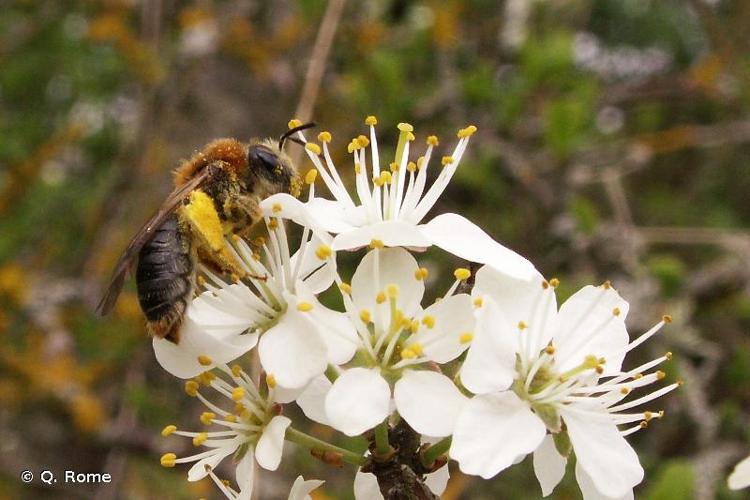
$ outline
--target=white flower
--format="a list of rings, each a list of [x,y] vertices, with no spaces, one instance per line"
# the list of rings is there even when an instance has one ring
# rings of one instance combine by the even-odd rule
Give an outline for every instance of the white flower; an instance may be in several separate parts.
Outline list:
[[[176,464],[193,463],[188,473],[188,481],[198,481],[209,475],[225,496],[231,499],[250,499],[254,483],[253,471],[255,462],[266,470],[277,470],[281,460],[285,433],[291,422],[289,418],[277,414],[274,395],[274,384],[271,377],[267,378],[268,396],[263,396],[247,374],[238,366],[217,365],[219,376],[211,372],[205,372],[196,380],[187,381],[185,387],[187,393],[199,399],[209,410],[201,415],[200,420],[205,426],[214,425],[223,429],[214,431],[191,432],[179,430],[173,425],[167,426],[162,432],[162,436],[176,435],[191,438],[194,446],[205,450],[179,459],[173,452],[161,456],[161,465],[173,468]],[[236,468],[236,480],[239,490],[234,490],[218,478],[214,472],[219,463],[231,454],[238,462]],[[225,410],[220,403],[213,403],[201,393],[201,386],[213,389],[232,406],[232,411]]]
[[[431,362],[445,363],[458,357],[467,347],[472,336],[474,321],[470,296],[463,294],[452,295],[461,279],[468,279],[468,270],[457,270],[457,280],[443,299],[424,309],[420,306],[427,270],[419,267],[413,256],[402,248],[374,249],[365,255],[354,274],[351,285],[339,281],[347,313],[358,334],[358,367],[343,370],[330,388],[323,380],[316,381],[297,400],[309,417],[321,421],[321,400],[325,397],[323,421],[350,436],[358,435],[383,421],[392,411],[392,386],[396,406],[403,417],[418,427],[425,409],[414,408],[410,395],[423,391],[445,391],[441,379],[435,384],[435,378],[441,376],[434,372],[412,370],[416,366]],[[428,425],[431,436],[445,436],[452,430],[445,427]],[[450,407],[451,399],[444,402]]]
[[[328,288],[333,281],[333,261],[330,248],[306,226],[303,230],[302,242],[298,253],[291,255],[283,220],[274,214],[282,209],[277,205],[271,205],[265,218],[269,233],[268,241],[259,238],[254,249],[239,237],[228,241],[228,247],[247,274],[244,278],[233,283],[227,283],[204,266],[200,266],[204,291],[189,305],[179,345],[156,337],[153,342],[157,359],[164,368],[178,377],[189,378],[214,366],[237,358],[258,344],[260,360],[267,373],[273,374],[281,387],[293,389],[302,388],[312,379],[324,371],[328,363],[343,363],[350,359],[356,348],[354,330],[345,315],[323,307],[314,295]]]
[[[299,475],[296,479],[291,489],[288,500],[311,500],[309,493],[322,485],[325,482],[321,480],[304,480],[303,476]]]
[[[522,279],[530,279],[534,273],[534,267],[529,261],[495,241],[476,225],[459,215],[451,213],[439,215],[426,224],[421,223],[445,189],[458,167],[476,126],[468,126],[458,132],[458,142],[452,154],[441,159],[442,169],[431,186],[426,190],[428,165],[438,140],[435,136],[428,137],[425,154],[414,161],[409,160],[410,145],[415,138],[412,125],[404,123],[397,125],[400,132],[393,160],[386,169],[381,166],[375,131],[376,118],[368,117],[366,122],[370,130],[369,138],[361,135],[350,142],[348,150],[353,155],[357,201],[347,190],[329,152],[330,133],[323,132],[317,136],[322,144],[306,143],[306,151],[335,200],[313,198],[305,204],[309,217],[317,227],[337,235],[332,242],[333,250],[348,250],[365,246],[376,240],[389,247],[425,248],[434,245],[471,262],[486,263],[511,276]],[[272,203],[284,196],[275,195],[265,202]],[[368,169],[367,151],[369,145],[370,165]],[[304,134],[299,132],[300,140],[305,140]],[[293,120],[289,126],[298,125]]]
[[[728,485],[730,489],[735,490],[742,489],[750,486],[750,455],[748,457],[739,462],[735,467],[733,471],[728,478]]]
[[[643,479],[643,471],[636,454],[624,437],[646,426],[651,419],[661,417],[663,412],[649,411],[627,412],[675,389],[679,384],[673,384],[636,399],[622,402],[633,389],[649,385],[663,378],[664,372],[649,370],[672,357],[669,353],[634,369],[623,371],[622,364],[626,353],[653,335],[668,321],[668,317],[630,343],[624,321],[629,306],[608,283],[598,287],[588,286],[573,295],[557,310],[555,295],[556,280],[546,281],[540,276],[528,282],[513,280],[485,266],[477,274],[473,295],[478,305],[476,334],[460,373],[462,384],[476,396],[466,403],[456,421],[450,455],[459,462],[462,471],[490,478],[528,453],[535,452],[535,470],[545,495],[549,494],[564,474],[565,458],[559,452],[569,453],[566,443],[570,444],[577,457],[577,479],[586,498],[632,498],[632,488]],[[620,431],[617,426],[637,423]]]

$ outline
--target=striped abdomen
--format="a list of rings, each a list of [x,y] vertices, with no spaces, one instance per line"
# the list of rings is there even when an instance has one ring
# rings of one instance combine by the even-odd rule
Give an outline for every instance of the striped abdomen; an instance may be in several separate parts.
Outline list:
[[[193,293],[194,281],[194,264],[191,252],[189,237],[183,233],[179,225],[178,216],[174,213],[156,230],[152,239],[143,246],[139,254],[136,276],[139,303],[147,319],[147,328],[150,334],[159,337],[163,337],[175,343],[179,342],[179,331],[185,311]]]

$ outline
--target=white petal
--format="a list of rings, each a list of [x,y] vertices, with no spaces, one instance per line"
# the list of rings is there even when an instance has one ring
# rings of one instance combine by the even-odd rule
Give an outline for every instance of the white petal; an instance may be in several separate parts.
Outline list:
[[[180,340],[178,345],[167,340],[155,337],[152,341],[155,355],[160,365],[171,374],[181,378],[190,378],[214,367],[201,365],[198,361],[199,356],[207,356],[215,363],[227,363],[243,355],[256,345],[258,337],[258,333],[248,333],[222,339],[210,334],[194,322],[190,317],[186,316],[180,332]]]
[[[357,229],[341,233],[334,238],[332,248],[335,250],[347,250],[354,249],[369,245],[372,240],[375,239],[382,241],[385,246],[390,247],[426,247],[431,246],[431,241],[420,233],[417,229],[415,225],[400,221],[391,220],[370,224]]]
[[[332,384],[324,374],[313,379],[299,396],[296,401],[306,416],[313,421],[326,425],[330,425],[328,418],[325,412],[325,399],[332,386]]]
[[[616,498],[621,497],[642,481],[644,473],[636,453],[621,434],[605,410],[600,409],[601,416],[592,415],[596,408],[590,404],[585,406],[586,414],[577,413],[573,405],[560,410],[579,464],[591,478],[597,490],[603,495]]]
[[[476,394],[483,394],[506,389],[511,385],[516,374],[515,368],[517,345],[517,330],[509,325],[505,316],[491,298],[486,297],[482,306],[478,310],[474,338],[468,351],[467,356],[460,373],[461,380],[465,387]]]
[[[317,294],[329,288],[334,281],[335,271],[335,265],[333,260],[329,259],[322,261],[316,256],[316,250],[323,244],[330,245],[330,241],[324,242],[319,236],[315,235],[306,246],[303,260],[298,271],[297,278],[302,279],[311,292]],[[291,270],[296,269],[297,263],[300,257],[301,250],[295,253],[291,258]]]
[[[573,295],[562,305],[558,314],[558,324],[554,340],[556,350],[555,357],[560,364],[558,370],[563,372],[578,366],[589,355],[606,358],[604,375],[620,371],[629,340],[623,317],[628,313],[628,304],[613,288],[601,286],[586,286]],[[619,315],[615,315],[615,309],[619,309]]]
[[[273,375],[279,385],[291,389],[304,387],[310,380],[324,372],[327,366],[327,351],[325,343],[321,337],[317,334],[316,325],[306,313],[298,311],[293,302],[278,323],[263,334],[258,346],[261,363],[266,372]]]
[[[532,412],[527,404],[510,391],[478,396],[468,402],[458,418],[449,455],[458,462],[461,470],[469,474],[479,475],[487,480],[511,465],[518,455],[531,453],[541,444],[546,432],[545,424]]]
[[[477,273],[474,287],[472,291],[472,297],[483,297],[489,295],[503,312],[511,326],[516,327],[522,320],[528,327],[521,333],[534,339],[533,346],[530,346],[530,354],[535,357],[551,340],[556,327],[557,306],[554,288],[548,286],[544,287],[545,280],[538,272],[530,280],[522,280],[505,275],[488,266],[483,266]]]
[[[335,365],[341,365],[350,361],[356,352],[358,339],[355,327],[347,315],[327,308],[321,305],[317,305],[309,313],[316,325],[321,336],[327,347],[328,362]]]
[[[255,468],[254,450],[250,448],[237,465],[235,470],[236,480],[240,493],[236,500],[250,500],[252,493],[254,484]]]
[[[353,208],[348,208],[341,203],[321,198],[316,198],[304,204],[307,216],[316,226],[330,233],[343,233],[352,231],[359,227],[365,223],[365,214],[364,207],[360,206]]]
[[[628,491],[622,496],[614,497],[606,496],[597,490],[592,479],[581,466],[578,462],[575,468],[575,475],[583,496],[583,500],[633,500],[634,497],[632,489]]]
[[[545,497],[551,494],[554,489],[557,485],[561,481],[565,474],[567,459],[559,454],[555,446],[554,439],[551,434],[547,434],[539,447],[534,451],[533,458],[534,471],[542,490],[542,495]]]
[[[351,229],[352,225],[345,221],[346,217],[341,204],[322,199],[316,198],[310,202],[304,203],[290,195],[286,193],[278,193],[267,198],[260,203],[261,209],[265,215],[287,219],[291,220],[301,226],[311,227],[318,234],[322,234],[326,231],[331,232],[337,232]],[[280,207],[280,212],[273,209]]]
[[[424,282],[415,278],[414,274],[418,267],[417,262],[409,252],[400,248],[388,248],[380,250],[371,251],[366,254],[358,266],[352,278],[352,300],[357,314],[364,309],[370,310],[373,317],[379,318],[380,327],[384,330],[390,322],[390,308],[388,302],[381,304],[376,304],[376,296],[390,284],[396,284],[399,289],[397,304],[406,317],[411,317],[418,308],[424,293]],[[377,256],[377,274],[376,271],[376,252]],[[376,306],[379,312],[376,315]]]
[[[425,475],[425,483],[428,487],[435,495],[440,496],[444,493],[450,476],[448,464],[446,464],[434,472]]]
[[[288,388],[276,385],[273,391],[272,398],[273,401],[278,403],[285,404],[295,401],[304,391],[305,387],[299,388]]]
[[[350,436],[356,436],[373,427],[382,421],[388,416],[391,393],[388,383],[384,380],[378,371],[364,368],[353,368],[345,372],[337,378],[326,397],[325,406],[327,416],[331,426]]]
[[[309,493],[322,485],[325,482],[321,480],[304,480],[303,476],[299,475],[296,479],[290,491],[288,498],[288,500],[311,500]]]
[[[273,471],[277,469],[281,461],[285,434],[287,429],[292,421],[287,417],[277,415],[267,424],[255,448],[255,458],[259,465],[265,469]]]
[[[426,357],[438,363],[446,363],[456,358],[468,348],[470,344],[461,342],[461,335],[468,333],[474,335],[475,321],[471,297],[466,294],[458,294],[446,298],[428,307],[423,314],[432,316],[435,320],[435,326],[430,329],[422,327],[416,335],[410,337],[409,343],[416,342],[423,346],[423,350]]]
[[[419,227],[421,233],[435,245],[457,256],[472,262],[489,265],[501,272],[513,277],[521,279],[531,279],[537,272],[533,264],[523,257],[495,241],[480,228],[467,219],[457,214],[448,213],[437,216],[425,225]]]
[[[196,462],[188,471],[188,481],[192,482],[200,480],[208,475],[207,466],[211,469],[215,469],[223,459],[235,452],[242,441],[238,439],[228,439],[226,445],[216,449],[213,454]]]
[[[376,476],[371,473],[365,473],[358,470],[355,476],[354,483],[354,495],[356,500],[383,500],[383,497],[380,491]]]
[[[738,463],[728,478],[728,485],[730,489],[735,490],[741,489],[750,486],[750,456],[749,456]]]
[[[395,385],[394,396],[396,407],[401,416],[420,434],[437,437],[444,437],[452,434],[457,417],[468,400],[448,377],[437,372],[429,371],[406,370]]]

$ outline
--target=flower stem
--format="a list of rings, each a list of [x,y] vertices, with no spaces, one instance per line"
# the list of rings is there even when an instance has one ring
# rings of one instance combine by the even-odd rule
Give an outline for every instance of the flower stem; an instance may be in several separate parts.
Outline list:
[[[452,438],[449,436],[430,446],[422,453],[422,462],[425,467],[430,468],[438,457],[447,453],[451,445]]]
[[[388,432],[389,431],[387,422],[383,420],[375,429],[375,437],[376,451],[377,455],[383,456],[387,456],[391,453],[392,449],[389,443]]]
[[[289,426],[284,437],[288,440],[313,451],[326,451],[333,452],[340,455],[342,460],[349,463],[360,466],[364,465],[366,461],[365,457],[352,451],[339,447],[293,428]]]

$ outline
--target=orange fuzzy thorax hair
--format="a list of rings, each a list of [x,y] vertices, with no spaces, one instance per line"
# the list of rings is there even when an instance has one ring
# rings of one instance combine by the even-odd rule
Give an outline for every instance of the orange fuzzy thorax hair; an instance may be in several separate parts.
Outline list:
[[[234,171],[236,175],[242,176],[247,166],[247,146],[235,139],[227,138],[214,140],[202,149],[202,151],[196,153],[189,159],[183,162],[174,172],[174,182],[175,186],[180,186],[184,184],[194,176],[198,171],[215,161],[222,161],[228,164]]]

